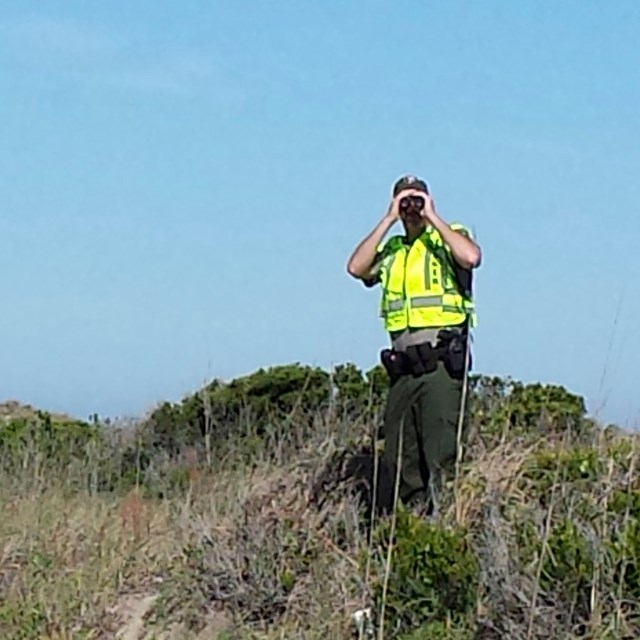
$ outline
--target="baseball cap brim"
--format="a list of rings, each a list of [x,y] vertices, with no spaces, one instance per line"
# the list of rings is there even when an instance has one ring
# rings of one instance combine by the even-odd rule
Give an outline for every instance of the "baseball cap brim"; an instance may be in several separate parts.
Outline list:
[[[414,176],[403,176],[395,182],[393,189],[393,197],[397,196],[400,192],[408,189],[412,189],[422,191],[427,194],[429,194],[428,186],[426,182]]]

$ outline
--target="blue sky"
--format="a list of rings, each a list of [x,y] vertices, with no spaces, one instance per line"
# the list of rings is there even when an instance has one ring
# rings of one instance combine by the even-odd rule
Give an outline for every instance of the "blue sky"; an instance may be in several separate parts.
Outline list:
[[[140,415],[162,400],[176,400],[213,377],[230,378],[273,364],[297,361],[328,367],[348,360],[370,368],[387,341],[377,314],[378,292],[366,290],[345,274],[347,255],[385,212],[392,183],[401,173],[415,173],[429,180],[441,216],[474,226],[485,260],[475,279],[479,320],[474,346],[476,371],[560,384],[586,397],[591,414],[629,427],[640,423],[635,361],[640,353],[639,292],[640,53],[636,43],[640,25],[640,3],[625,0],[609,3],[587,1],[371,2],[154,2],[0,1],[0,6],[0,400],[11,398],[84,417],[93,412],[112,417]]]

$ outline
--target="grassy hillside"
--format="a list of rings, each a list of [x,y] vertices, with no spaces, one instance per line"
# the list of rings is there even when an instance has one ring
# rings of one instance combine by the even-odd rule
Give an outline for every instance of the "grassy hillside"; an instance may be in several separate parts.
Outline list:
[[[390,481],[376,454],[383,445],[376,433],[385,391],[384,372],[377,368],[364,374],[349,364],[330,372],[294,365],[262,371],[227,384],[215,382],[179,403],[162,405],[132,433],[35,412],[7,417],[0,428],[0,637],[11,639],[195,639],[356,638],[353,613],[371,607],[375,637],[412,639],[585,638],[601,640],[640,637],[640,495],[638,438],[611,427],[602,429],[586,416],[582,399],[557,386],[520,384],[507,379],[475,377],[470,401],[472,432],[457,476],[449,482],[439,522],[426,522],[399,508],[395,518],[384,510],[392,496]]]

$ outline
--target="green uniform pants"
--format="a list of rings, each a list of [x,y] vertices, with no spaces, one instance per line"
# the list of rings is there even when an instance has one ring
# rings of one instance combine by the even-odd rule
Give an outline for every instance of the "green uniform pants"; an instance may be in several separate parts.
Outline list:
[[[436,371],[418,376],[404,375],[390,386],[384,417],[384,461],[392,476],[394,483],[397,475],[399,436],[402,428],[402,439],[400,465],[399,499],[407,505],[423,505],[432,511],[434,499],[439,490],[443,474],[455,466],[458,439],[458,429],[464,380],[452,378],[440,361]],[[462,427],[462,438],[466,431],[466,414]]]

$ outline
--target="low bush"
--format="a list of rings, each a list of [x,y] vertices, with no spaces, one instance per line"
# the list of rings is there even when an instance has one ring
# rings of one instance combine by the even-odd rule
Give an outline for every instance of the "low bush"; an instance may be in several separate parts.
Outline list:
[[[479,568],[465,530],[461,528],[450,529],[430,523],[402,508],[397,513],[396,529],[391,539],[391,521],[386,521],[375,531],[376,560],[377,571],[373,585],[374,599],[379,610],[384,597],[388,631],[395,634],[409,632],[428,624],[436,626],[452,620],[456,622],[468,615],[476,604],[479,579]],[[391,545],[391,561],[385,595],[385,568],[386,554]]]

